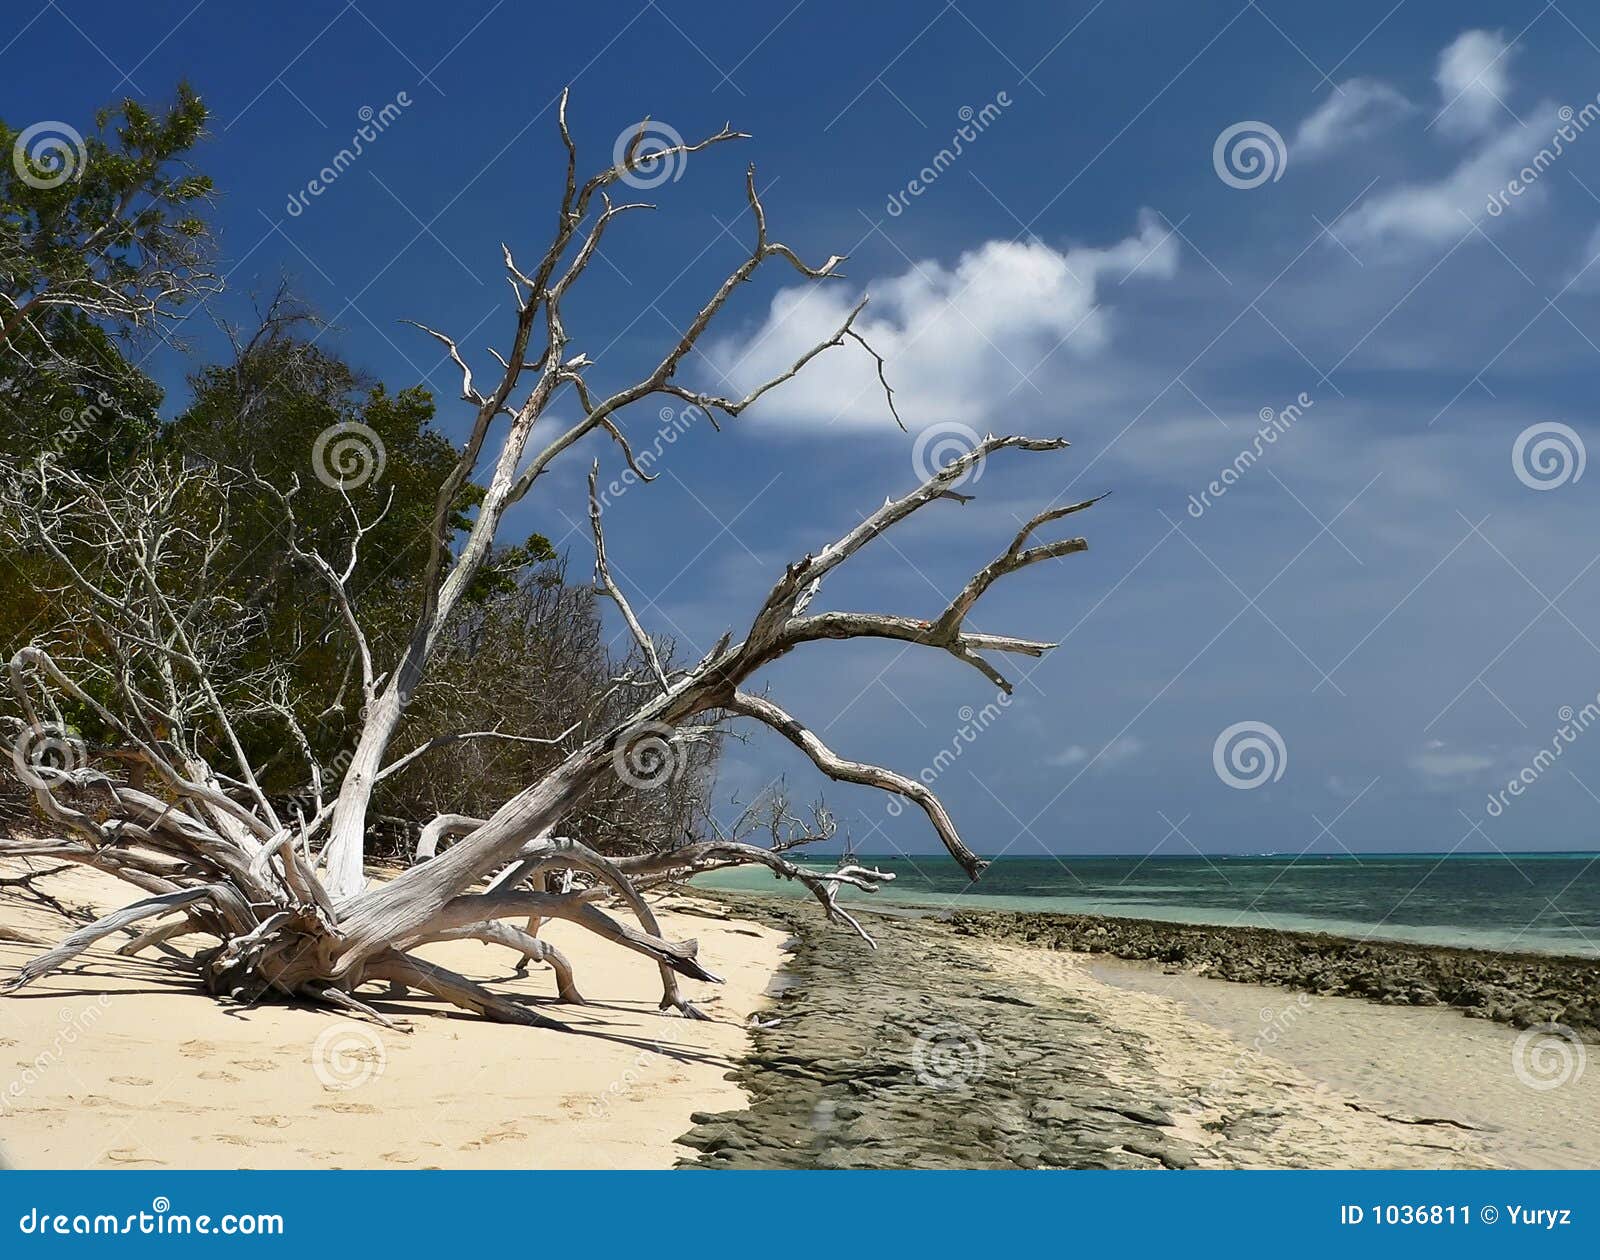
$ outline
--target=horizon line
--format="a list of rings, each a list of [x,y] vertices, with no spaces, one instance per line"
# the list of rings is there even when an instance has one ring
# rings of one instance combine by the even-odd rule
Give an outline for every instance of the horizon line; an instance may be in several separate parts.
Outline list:
[[[1113,859],[1132,858],[1195,861],[1222,857],[1229,858],[1280,859],[1293,860],[1309,857],[1355,860],[1383,857],[1418,857],[1439,859],[1488,857],[1510,860],[1520,857],[1600,857],[1600,849],[1547,849],[1512,851],[1490,849],[1454,850],[1449,851],[1425,850],[1376,850],[1357,852],[1302,851],[1298,853],[1284,852],[1222,851],[1164,854],[1129,852],[1006,854],[979,857],[991,863],[1022,860]],[[853,857],[863,860],[938,858],[945,855],[936,850],[925,853],[855,853]],[[813,856],[842,856],[844,851],[810,850]]]

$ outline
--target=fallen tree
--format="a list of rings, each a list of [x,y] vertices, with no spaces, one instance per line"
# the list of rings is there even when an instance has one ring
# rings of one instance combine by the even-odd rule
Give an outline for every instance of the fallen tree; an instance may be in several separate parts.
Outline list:
[[[726,128],[699,143],[647,148],[642,127],[612,166],[580,185],[563,97],[559,126],[568,164],[553,240],[528,270],[503,246],[516,320],[492,386],[481,387],[453,339],[426,327],[459,369],[471,428],[437,495],[414,630],[394,661],[380,661],[347,590],[372,520],[353,519],[347,552],[332,557],[295,540],[295,484],[272,487],[297,559],[333,595],[362,702],[361,730],[335,782],[327,782],[273,669],[236,664],[253,610],[207,594],[206,575],[227,535],[229,490],[254,474],[206,464],[155,463],[108,487],[42,458],[13,478],[2,505],[10,544],[45,552],[86,604],[86,623],[61,639],[38,639],[10,659],[9,686],[24,721],[13,761],[57,837],[0,841],[0,853],[88,864],[133,884],[148,896],[76,932],[24,967],[4,988],[26,986],[113,934],[132,934],[126,953],[200,933],[216,940],[192,959],[211,993],[251,1001],[273,994],[320,1001],[380,1017],[357,993],[377,981],[416,990],[499,1021],[549,1025],[537,1011],[415,955],[418,945],[451,938],[489,941],[554,968],[561,1000],[582,1001],[570,963],[536,933],[542,920],[562,919],[659,964],[665,1008],[694,1014],[677,977],[714,982],[692,942],[665,939],[643,890],[714,868],[758,864],[807,886],[831,918],[867,935],[836,899],[841,886],[873,890],[887,875],[849,862],[826,874],[791,860],[788,849],[832,833],[828,818],[809,831],[774,825],[768,847],[735,833],[660,837],[640,851],[614,857],[559,833],[587,792],[615,777],[642,791],[683,763],[686,749],[738,718],[769,728],[798,748],[826,778],[896,793],[923,810],[951,857],[974,879],[984,868],[937,797],[921,780],[841,755],[752,684],[764,667],[799,648],[827,640],[884,639],[945,651],[1009,692],[991,654],[1043,655],[1053,643],[968,630],[971,609],[999,578],[1085,549],[1081,537],[1042,541],[1037,534],[1096,500],[1042,510],[931,619],[868,611],[811,611],[826,578],[876,539],[931,505],[967,502],[954,488],[990,456],[1061,451],[1064,439],[990,435],[820,548],[788,564],[736,636],[730,631],[690,668],[670,668],[610,572],[595,463],[588,486],[596,585],[613,600],[635,643],[638,668],[613,680],[611,693],[635,698],[623,721],[575,713],[555,765],[484,818],[444,812],[425,827],[417,864],[370,887],[365,867],[371,799],[376,785],[445,742],[512,738],[491,726],[393,750],[407,711],[466,592],[492,554],[501,521],[563,453],[594,433],[611,440],[635,475],[646,482],[622,427],[631,406],[668,397],[717,418],[734,418],[828,351],[849,345],[873,357],[892,414],[883,361],[854,327],[867,299],[787,369],[736,398],[683,386],[676,372],[738,287],[773,260],[818,283],[838,280],[840,256],[813,267],[769,234],[752,167],[745,176],[753,245],[650,372],[614,394],[593,393],[562,319],[563,301],[591,263],[612,221],[642,205],[612,202],[607,190],[631,175],[743,136]],[[239,734],[242,722],[276,721],[305,763],[305,784],[290,808],[264,790]],[[452,546],[462,492],[484,477],[466,538]],[[557,399],[577,418],[535,445],[534,432]],[[342,434],[329,459],[360,461],[359,434]],[[69,734],[68,713],[102,733],[92,746]]]

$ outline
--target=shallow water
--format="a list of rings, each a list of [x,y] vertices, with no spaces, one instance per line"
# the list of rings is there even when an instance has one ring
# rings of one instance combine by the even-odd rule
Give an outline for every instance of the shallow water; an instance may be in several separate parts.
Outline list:
[[[1158,858],[1113,857],[999,858],[976,885],[943,857],[856,857],[860,865],[875,866],[896,875],[876,896],[881,901],[931,907],[1091,913],[1176,922],[1262,927],[1434,944],[1600,957],[1600,854],[1297,856]],[[805,891],[762,870],[733,870],[699,878],[706,887],[800,895]],[[833,867],[829,859],[816,862],[821,870]],[[845,889],[846,898],[866,895]]]

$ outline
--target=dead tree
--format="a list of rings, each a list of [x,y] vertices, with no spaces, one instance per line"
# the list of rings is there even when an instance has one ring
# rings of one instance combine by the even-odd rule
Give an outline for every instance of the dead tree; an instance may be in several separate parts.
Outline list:
[[[864,297],[831,336],[743,396],[725,397],[679,384],[677,370],[737,288],[774,259],[814,281],[837,281],[840,256],[813,267],[769,234],[752,167],[746,175],[752,247],[647,375],[606,397],[592,392],[562,318],[563,300],[585,273],[613,220],[642,206],[612,203],[607,190],[631,174],[743,136],[726,128],[701,142],[647,150],[642,127],[616,164],[580,185],[563,99],[559,125],[568,163],[553,239],[535,267],[523,268],[505,246],[505,271],[516,301],[514,328],[493,384],[482,388],[452,338],[429,329],[461,371],[461,393],[474,415],[457,464],[438,491],[421,604],[409,642],[395,661],[380,662],[346,592],[366,525],[357,520],[347,556],[299,550],[308,572],[326,584],[340,610],[364,704],[364,725],[338,783],[324,783],[303,731],[276,698],[272,675],[229,677],[229,638],[237,610],[188,596],[213,544],[205,529],[171,526],[167,506],[220,474],[212,468],[157,472],[112,500],[44,462],[16,486],[8,505],[25,545],[46,549],[87,601],[103,653],[77,653],[86,679],[39,641],[14,654],[9,683],[27,725],[21,740],[68,747],[66,756],[22,756],[17,765],[59,838],[0,842],[0,852],[82,862],[121,877],[149,895],[74,934],[23,968],[5,987],[15,990],[56,969],[96,941],[140,924],[134,950],[192,931],[216,938],[194,960],[210,992],[249,1000],[278,993],[369,1011],[356,992],[377,981],[407,986],[498,1021],[551,1023],[527,1007],[418,957],[413,949],[432,940],[470,938],[492,941],[555,967],[561,998],[579,1001],[576,978],[559,952],[506,920],[565,920],[659,963],[664,1005],[691,1013],[676,979],[716,980],[698,961],[695,942],[664,939],[642,889],[709,868],[756,863],[807,885],[831,917],[861,931],[835,899],[841,885],[872,890],[886,875],[853,865],[824,875],[790,860],[781,841],[767,848],[727,834],[613,858],[559,833],[583,795],[609,776],[645,781],[674,766],[709,724],[741,718],[771,729],[802,751],[825,777],[895,793],[921,808],[953,859],[974,879],[984,868],[935,794],[917,779],[839,754],[752,683],[769,663],[821,640],[888,639],[945,651],[1009,692],[992,654],[1042,655],[1054,644],[967,629],[970,610],[998,579],[1085,548],[1082,538],[1036,541],[1035,534],[1094,501],[1041,511],[932,618],[866,611],[812,611],[826,578],[883,534],[931,505],[954,511],[971,496],[953,490],[977,464],[996,456],[1061,451],[1064,439],[990,435],[826,544],[787,565],[737,634],[730,631],[690,668],[669,669],[610,572],[594,472],[589,501],[598,584],[611,595],[636,642],[640,670],[615,682],[636,698],[630,714],[592,730],[577,722],[553,767],[484,818],[441,813],[423,832],[433,857],[370,887],[365,870],[369,804],[376,784],[429,749],[391,749],[444,630],[489,555],[501,520],[563,453],[594,433],[610,439],[643,480],[622,426],[632,405],[664,397],[731,419],[829,350],[853,342],[884,365],[855,329]],[[306,762],[305,808],[286,818],[266,795],[237,735],[242,710],[276,718]],[[63,707],[94,716],[106,747],[85,750],[63,735]],[[452,547],[452,512],[474,477],[484,486],[469,533]],[[558,397],[580,417],[536,446],[532,436]],[[549,890],[541,877],[554,869],[581,872],[580,886]],[[285,520],[292,529],[294,487],[281,491]],[[131,762],[143,768],[140,788],[118,771]],[[499,739],[493,728],[461,733],[457,739]]]

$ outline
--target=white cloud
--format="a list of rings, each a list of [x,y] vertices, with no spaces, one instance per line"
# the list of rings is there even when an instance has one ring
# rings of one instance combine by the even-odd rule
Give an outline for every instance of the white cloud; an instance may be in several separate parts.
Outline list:
[[[1071,745],[1060,753],[1047,758],[1047,764],[1059,767],[1069,767],[1082,764],[1093,760],[1096,772],[1110,770],[1135,758],[1144,751],[1146,744],[1135,736],[1119,736],[1097,754],[1082,745]]]
[[[1361,244],[1380,244],[1406,241],[1431,245],[1452,243],[1469,230],[1469,223],[1484,220],[1487,203],[1530,161],[1537,149],[1542,126],[1529,131],[1514,123],[1461,162],[1450,174],[1435,182],[1409,184],[1368,198],[1334,227],[1339,239],[1359,253]],[[1513,204],[1527,206],[1542,200],[1545,189],[1534,183]],[[1554,111],[1549,111],[1549,125],[1555,126]],[[1538,113],[1542,122],[1546,112],[1543,108]]]
[[[1406,114],[1414,108],[1403,94],[1386,84],[1377,81],[1357,78],[1346,81],[1320,106],[1303,120],[1290,150],[1296,158],[1315,158],[1350,143],[1368,138]]]
[[[1429,133],[1474,142],[1478,146],[1442,178],[1381,190],[1339,221],[1333,231],[1347,247],[1405,244],[1451,245],[1469,230],[1469,224],[1498,216],[1506,207],[1506,188],[1512,177],[1523,175],[1524,190],[1510,205],[1531,205],[1543,200],[1545,190],[1524,174],[1540,148],[1537,136],[1553,131],[1559,120],[1552,105],[1542,103],[1524,125],[1504,103],[1512,87],[1508,71],[1512,52],[1502,33],[1476,29],[1463,32],[1441,52],[1436,76],[1441,108]],[[1363,87],[1346,102],[1334,96],[1302,123],[1297,141],[1313,155],[1375,129],[1405,99],[1385,84],[1357,80]],[[1497,196],[1501,206],[1488,205]]]
[[[1058,353],[1088,358],[1104,352],[1112,336],[1103,281],[1171,278],[1178,266],[1178,238],[1158,216],[1145,210],[1137,233],[1107,247],[1076,247],[1060,251],[1039,242],[990,241],[962,254],[952,266],[929,260],[870,285],[871,303],[855,326],[884,358],[901,417],[912,429],[951,420],[977,425],[1013,406],[1040,365]],[[707,349],[708,358],[733,389],[741,392],[786,370],[805,349],[834,335],[857,297],[843,284],[826,284],[779,291],[762,325],[749,337],[720,339]],[[756,404],[766,417],[818,424],[882,425],[889,423],[874,363],[858,345],[848,343]]]
[[[1501,117],[1510,118],[1504,102],[1509,92],[1509,63],[1511,55],[1502,33],[1483,30],[1467,30],[1442,51],[1435,79],[1440,91],[1442,112],[1436,125],[1447,134],[1464,137],[1483,135]]]
[[[1410,764],[1423,777],[1436,783],[1475,776],[1493,767],[1495,763],[1492,757],[1481,754],[1451,749],[1441,741],[1428,741],[1420,753],[1411,759]]]

